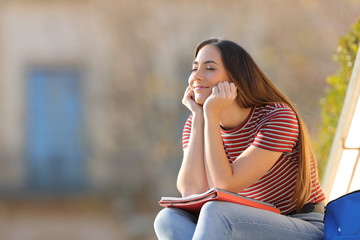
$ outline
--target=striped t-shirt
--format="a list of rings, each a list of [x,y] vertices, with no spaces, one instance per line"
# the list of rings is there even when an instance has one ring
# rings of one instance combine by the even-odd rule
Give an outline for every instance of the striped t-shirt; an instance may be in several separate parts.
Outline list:
[[[272,151],[278,151],[283,153],[274,165],[262,178],[240,193],[242,195],[274,204],[280,210],[282,214],[286,214],[295,209],[295,205],[291,201],[295,189],[299,157],[299,149],[297,144],[299,131],[297,118],[292,109],[285,104],[275,103],[253,108],[245,121],[237,128],[230,130],[221,129],[221,134],[225,152],[230,163],[234,162],[241,153],[251,145],[264,149]],[[315,203],[323,201],[325,197],[321,189],[318,177],[314,166],[312,166],[312,190],[308,202]],[[183,132],[183,148],[187,147],[191,130],[192,116],[190,116],[185,124]]]

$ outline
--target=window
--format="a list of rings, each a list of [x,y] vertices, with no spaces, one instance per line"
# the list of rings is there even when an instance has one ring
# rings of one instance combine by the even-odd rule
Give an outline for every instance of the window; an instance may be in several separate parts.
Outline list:
[[[34,68],[29,71],[26,81],[27,96],[26,101],[27,110],[26,131],[26,156],[28,172],[28,186],[32,191],[47,192],[66,192],[83,188],[85,184],[85,144],[83,134],[83,104],[81,90],[80,74],[77,69],[69,68]]]

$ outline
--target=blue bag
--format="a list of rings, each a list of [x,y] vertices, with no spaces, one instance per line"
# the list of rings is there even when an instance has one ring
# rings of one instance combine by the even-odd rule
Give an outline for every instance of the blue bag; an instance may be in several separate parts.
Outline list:
[[[329,202],[326,207],[326,210],[324,220],[324,240],[360,240],[360,190],[358,190],[353,192],[349,193]]]

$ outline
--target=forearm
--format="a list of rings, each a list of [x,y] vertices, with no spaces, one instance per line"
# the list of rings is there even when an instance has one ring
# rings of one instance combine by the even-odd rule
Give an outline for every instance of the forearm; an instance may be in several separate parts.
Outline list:
[[[191,131],[187,148],[184,152],[184,155],[181,167],[178,176],[177,183],[177,187],[179,191],[183,196],[187,196],[192,194],[201,193],[208,189],[208,183],[206,175],[204,160],[204,121],[202,113],[197,114],[193,114],[192,125]]]
[[[214,187],[225,189],[229,188],[228,184],[231,183],[232,174],[232,167],[229,162],[224,149],[222,140],[221,136],[220,125],[218,119],[209,114],[204,116],[204,154],[206,161],[206,165],[208,173],[213,181]]]

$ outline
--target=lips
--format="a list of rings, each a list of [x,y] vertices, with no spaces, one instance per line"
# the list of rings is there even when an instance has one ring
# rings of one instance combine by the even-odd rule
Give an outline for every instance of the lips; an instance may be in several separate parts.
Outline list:
[[[202,86],[194,86],[193,89],[195,91],[204,90],[202,89],[207,89],[210,87]]]

